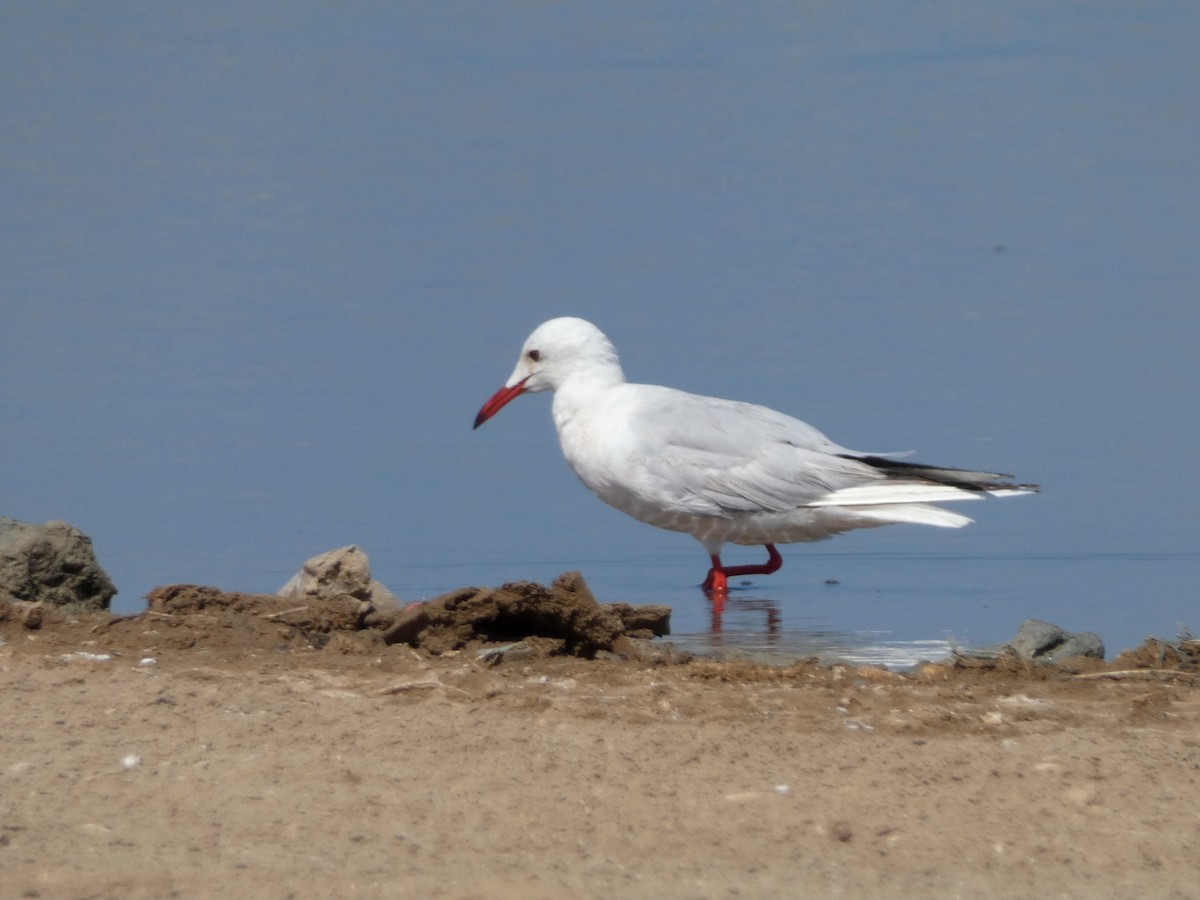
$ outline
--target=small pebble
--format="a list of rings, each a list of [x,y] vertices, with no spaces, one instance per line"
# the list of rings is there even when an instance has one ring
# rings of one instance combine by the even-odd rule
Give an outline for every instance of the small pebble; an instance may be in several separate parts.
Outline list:
[[[62,659],[66,661],[108,662],[112,660],[112,655],[107,653],[95,653],[84,651],[80,651],[75,653],[62,655]]]

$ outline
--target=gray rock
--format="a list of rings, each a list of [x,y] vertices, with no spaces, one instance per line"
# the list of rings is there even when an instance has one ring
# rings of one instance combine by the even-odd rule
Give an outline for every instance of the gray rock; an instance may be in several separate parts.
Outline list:
[[[1065,633],[1062,628],[1051,623],[1033,619],[1026,619],[1019,627],[1016,635],[1008,645],[1020,656],[1029,659],[1045,654],[1063,642]]]
[[[117,589],[95,557],[91,538],[64,521],[51,521],[41,525],[23,522],[7,517],[0,517],[0,588],[17,600],[63,605],[75,605],[98,610],[108,609]]]
[[[1105,652],[1103,641],[1095,632],[1070,633],[1053,624],[1038,620],[1030,619],[1022,623],[1016,635],[1008,646],[1021,657],[1037,661],[1053,662],[1073,657],[1083,656],[1103,659]]]
[[[305,562],[302,569],[279,590],[278,595],[282,597],[303,597],[325,599],[346,595],[369,602],[378,610],[400,606],[400,601],[386,586],[372,579],[367,554],[354,544],[314,556]]]
[[[1099,635],[1093,632],[1084,632],[1082,633],[1068,633],[1062,644],[1051,652],[1049,658],[1056,661],[1076,657],[1087,657],[1105,659],[1105,646]]]

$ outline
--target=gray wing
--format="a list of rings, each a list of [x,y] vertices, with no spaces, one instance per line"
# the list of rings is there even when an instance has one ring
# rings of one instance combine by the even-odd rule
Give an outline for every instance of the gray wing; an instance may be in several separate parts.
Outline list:
[[[807,423],[762,406],[693,395],[665,388],[647,391],[643,385],[638,408],[628,433],[636,435],[629,447],[643,476],[636,481],[659,498],[666,496],[674,504],[695,515],[727,516],[747,512],[780,512],[807,505],[841,489],[885,478],[873,467],[852,457],[865,455],[838,445]]]

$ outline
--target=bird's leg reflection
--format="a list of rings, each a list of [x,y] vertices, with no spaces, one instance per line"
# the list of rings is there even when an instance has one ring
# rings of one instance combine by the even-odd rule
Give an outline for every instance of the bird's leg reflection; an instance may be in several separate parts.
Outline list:
[[[711,611],[712,615],[711,633],[715,635],[721,633],[722,629],[722,622],[727,596],[726,590],[719,592],[711,592],[710,596],[712,605]]]
[[[768,643],[774,643],[780,632],[782,620],[780,609],[777,601],[768,599],[735,599],[729,602],[727,593],[712,592],[710,596],[712,606],[711,635],[720,635],[723,630],[723,619],[728,601],[735,611],[755,612],[762,611],[765,615],[765,628],[763,633],[768,639]]]

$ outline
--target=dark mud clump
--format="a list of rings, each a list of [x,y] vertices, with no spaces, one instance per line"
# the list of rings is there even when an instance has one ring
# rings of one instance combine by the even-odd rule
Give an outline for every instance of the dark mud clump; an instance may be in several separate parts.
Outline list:
[[[403,610],[384,636],[387,643],[404,643],[435,654],[461,649],[472,642],[501,643],[538,637],[541,654],[566,654],[590,658],[602,651],[625,652],[630,638],[645,638],[669,634],[669,606],[631,606],[627,604],[598,604],[579,572],[568,572],[558,577],[550,587],[527,581],[507,583],[498,588],[464,588]]]

